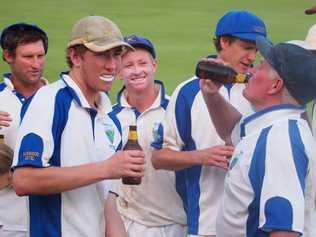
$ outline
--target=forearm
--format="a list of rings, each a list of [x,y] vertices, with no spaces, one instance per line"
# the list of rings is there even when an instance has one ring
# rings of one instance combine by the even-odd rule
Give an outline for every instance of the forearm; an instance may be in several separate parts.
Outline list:
[[[121,217],[121,216],[117,210],[116,203],[116,196],[113,194],[109,193],[107,199],[105,203],[105,211],[106,231],[106,237],[127,237],[127,235],[123,221]]]
[[[221,138],[225,141],[230,144],[232,142],[231,141],[230,137],[233,129],[236,124],[241,118],[241,113],[227,101],[218,93],[214,93],[212,94],[203,94],[203,96],[209,112],[209,114],[215,127],[217,132]]]
[[[24,167],[16,168],[13,175],[13,186],[15,190],[18,195],[23,195],[38,194],[43,195],[50,194],[59,193],[77,188],[91,184],[102,180],[111,177],[111,172],[109,168],[108,161],[93,163],[70,167],[54,167],[42,168]]]
[[[296,232],[280,231],[274,231],[270,233],[269,236],[270,237],[299,237],[300,235]]]
[[[171,149],[167,148],[163,148],[163,149],[153,151],[152,158],[152,163],[155,169],[175,170],[179,170],[185,168],[195,165],[199,165],[198,157],[195,151],[175,151]]]

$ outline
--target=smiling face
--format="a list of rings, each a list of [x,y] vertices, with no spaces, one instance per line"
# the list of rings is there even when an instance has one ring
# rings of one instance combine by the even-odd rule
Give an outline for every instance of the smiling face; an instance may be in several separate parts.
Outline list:
[[[157,66],[156,62],[148,51],[144,49],[140,48],[136,48],[135,52],[130,50],[122,57],[122,66],[120,71],[120,75],[123,79],[126,87],[127,88],[136,92],[139,92],[148,88],[154,85],[154,75],[156,71]]]
[[[230,64],[236,71],[240,73],[244,73],[248,71],[249,68],[254,61],[256,57],[256,53],[257,51],[256,47],[255,42],[243,40],[237,38],[232,41],[231,41],[224,37],[221,37],[220,42],[222,50],[219,53],[220,58],[221,58],[226,62]]]
[[[42,76],[43,71],[45,63],[45,51],[43,43],[40,39],[39,41],[18,45],[15,50],[15,54],[10,53],[6,50],[4,50],[3,56],[10,66],[12,75],[12,81],[19,81],[20,84],[24,84],[25,86],[32,85],[39,83]]]
[[[79,86],[88,99],[94,98],[96,94],[101,91],[107,91],[111,89],[112,82],[118,71],[121,61],[122,47],[117,47],[101,52],[94,52],[81,45],[77,47],[72,47],[67,49],[67,59],[71,63],[71,67],[70,74],[72,78]]]

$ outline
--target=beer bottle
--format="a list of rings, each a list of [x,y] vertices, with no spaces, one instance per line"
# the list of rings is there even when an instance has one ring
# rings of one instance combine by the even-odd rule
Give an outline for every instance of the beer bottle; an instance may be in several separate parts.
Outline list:
[[[0,134],[0,144],[4,144],[5,143],[4,139],[4,135],[2,134]]]
[[[232,68],[228,66],[220,64],[216,64],[205,61],[201,61],[197,64],[196,71],[196,76],[200,78],[206,79],[210,79],[218,81],[222,83],[244,83],[248,82],[249,78],[251,77],[251,73],[247,73],[243,74],[242,73],[238,73]]]
[[[137,127],[136,125],[130,125],[129,127],[128,140],[123,149],[124,150],[142,150],[142,149],[138,142]],[[130,185],[139,185],[141,182],[141,177],[123,177],[122,180],[123,184]]]

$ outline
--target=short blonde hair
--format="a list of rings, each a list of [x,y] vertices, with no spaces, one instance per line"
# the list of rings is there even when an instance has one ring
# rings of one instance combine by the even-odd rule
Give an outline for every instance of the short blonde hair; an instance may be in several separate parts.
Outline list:
[[[13,151],[10,147],[5,144],[0,144],[0,175],[2,175],[8,172],[9,171],[12,164],[13,156]]]

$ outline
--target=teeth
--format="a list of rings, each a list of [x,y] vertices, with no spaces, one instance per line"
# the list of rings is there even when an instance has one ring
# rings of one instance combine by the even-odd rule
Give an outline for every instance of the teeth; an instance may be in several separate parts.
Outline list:
[[[103,76],[99,76],[99,79],[103,81],[110,82],[114,80],[114,75],[101,75]]]

